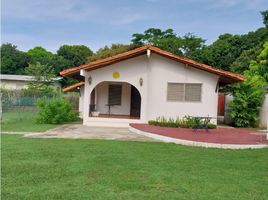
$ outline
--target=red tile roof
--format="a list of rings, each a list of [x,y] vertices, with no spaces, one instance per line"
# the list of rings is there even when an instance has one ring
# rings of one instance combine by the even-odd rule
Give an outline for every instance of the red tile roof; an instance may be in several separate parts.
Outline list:
[[[76,89],[78,88],[76,87],[80,87],[84,85],[84,82],[79,82],[77,83],[76,83],[67,87],[66,87],[62,90],[65,92],[70,91]]]
[[[199,63],[191,59],[179,56],[150,45],[144,45],[144,46],[136,48],[127,52],[119,54],[103,59],[98,60],[81,65],[80,66],[67,69],[60,72],[60,75],[65,76],[71,75],[79,73],[81,69],[89,71],[93,70],[109,65],[125,60],[131,58],[141,55],[146,54],[147,50],[151,50],[151,52],[155,53],[162,56],[169,58],[182,63],[187,64],[192,67],[209,72],[215,74],[219,75],[221,80],[224,82],[238,82],[243,81],[246,79],[242,76],[228,71],[221,70],[205,64]]]

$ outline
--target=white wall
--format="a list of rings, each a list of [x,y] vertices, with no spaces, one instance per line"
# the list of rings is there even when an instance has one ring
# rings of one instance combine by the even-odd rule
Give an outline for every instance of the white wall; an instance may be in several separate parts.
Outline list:
[[[219,76],[187,66],[183,64],[158,55],[153,53],[152,52],[149,59],[147,55],[143,55],[91,71],[81,71],[81,75],[85,76],[85,87],[84,110],[84,125],[90,125],[90,119],[88,116],[90,100],[90,93],[98,84],[104,81],[125,82],[130,83],[138,89],[141,95],[141,118],[138,122],[148,122],[148,120],[153,119],[159,116],[173,117],[189,115],[196,116],[206,116],[217,117],[217,113],[218,93],[215,91]],[[202,102],[167,102],[167,82],[190,83],[202,83]],[[121,76],[117,79],[113,78],[113,72],[119,72]],[[88,77],[92,77],[92,83],[88,85]],[[144,79],[142,87],[139,82],[140,78]],[[107,104],[107,97],[104,97],[105,104]],[[107,90],[108,95],[108,90],[105,86],[104,90]],[[102,112],[102,108],[98,108]],[[127,109],[128,113],[131,109]],[[100,88],[97,89],[99,92]]]
[[[80,89],[79,104],[79,116],[82,117],[83,116],[83,112],[84,100],[84,86],[81,86]]]
[[[97,111],[101,113],[102,114],[107,114],[109,113],[108,106],[107,107],[108,102],[109,84],[121,84],[122,86],[122,90],[121,105],[111,106],[110,114],[126,115],[130,115],[130,110],[131,90],[131,85],[126,83],[103,82],[96,86],[97,107]]]
[[[141,95],[141,119],[137,122],[147,122],[147,117],[146,119],[147,113],[147,82],[148,84],[147,77],[147,69],[148,59],[146,55],[142,55],[137,57],[116,63],[96,70],[90,71],[81,71],[81,73],[85,78],[85,92],[83,117],[84,119],[83,121],[84,125],[91,125],[91,121],[92,121],[88,115],[89,111],[90,98],[90,94],[95,87],[100,83],[104,81],[113,82],[125,82],[131,84],[137,88]],[[116,79],[112,76],[114,72],[119,72],[120,77]],[[140,78],[144,79],[142,87],[139,82]],[[92,78],[91,84],[88,83],[88,77]],[[127,109],[128,111],[131,109]],[[97,94],[98,97],[98,91]],[[96,125],[98,124],[93,124]]]
[[[148,112],[148,119],[154,119],[159,116],[174,117],[182,117],[186,115],[197,116],[206,116],[217,117],[218,91],[215,92],[218,80],[218,76],[213,74],[190,67],[183,64],[158,55],[154,54],[151,55],[150,66],[151,70],[149,75],[150,75],[149,97]],[[168,82],[187,83],[202,83],[202,98],[201,102],[173,102],[167,101],[167,86]]]
[[[268,95],[267,93],[263,104],[263,105],[261,109],[260,116],[260,126],[265,128],[268,129]]]

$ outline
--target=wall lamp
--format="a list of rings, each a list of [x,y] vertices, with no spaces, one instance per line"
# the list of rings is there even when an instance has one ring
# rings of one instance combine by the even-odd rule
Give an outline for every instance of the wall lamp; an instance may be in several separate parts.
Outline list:
[[[140,86],[144,85],[143,84],[143,79],[141,77],[139,80]]]
[[[88,80],[89,85],[91,85],[92,81],[92,77],[90,76],[89,75]]]

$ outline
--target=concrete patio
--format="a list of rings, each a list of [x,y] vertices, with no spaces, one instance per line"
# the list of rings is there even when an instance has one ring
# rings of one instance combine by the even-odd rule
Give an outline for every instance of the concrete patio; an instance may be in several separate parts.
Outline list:
[[[65,125],[46,131],[47,132],[35,133],[28,133],[24,135],[24,137],[37,138],[62,138],[83,139],[97,139],[116,140],[127,141],[125,140],[136,141],[156,141],[158,140],[152,138],[133,133],[128,130],[128,128],[118,128],[96,127],[92,127],[84,126],[80,124],[67,124],[69,125]]]

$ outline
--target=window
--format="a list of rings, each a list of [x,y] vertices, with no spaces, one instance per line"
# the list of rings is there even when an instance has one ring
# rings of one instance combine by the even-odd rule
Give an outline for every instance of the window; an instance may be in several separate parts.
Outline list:
[[[187,101],[200,102],[201,100],[201,84],[185,84],[185,101]]]
[[[109,89],[108,104],[111,105],[121,105],[122,88],[122,85],[109,85]]]
[[[170,101],[178,101],[195,102],[200,102],[201,100],[201,96],[202,84],[190,83],[168,83],[167,94],[167,100]]]
[[[184,99],[184,84],[182,83],[168,83],[168,89],[167,96],[167,100],[172,101],[183,101]]]

